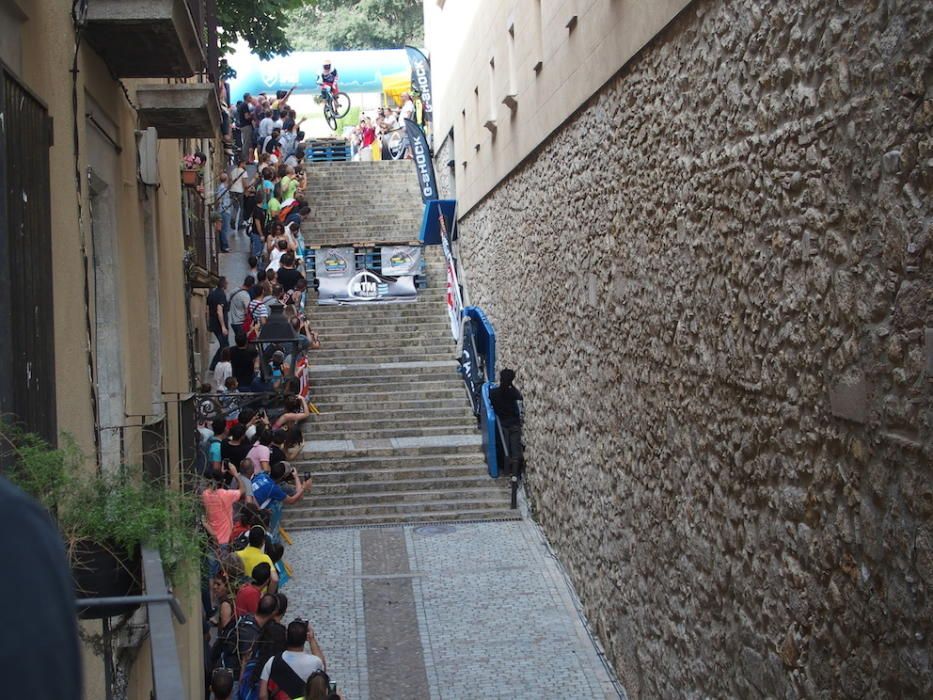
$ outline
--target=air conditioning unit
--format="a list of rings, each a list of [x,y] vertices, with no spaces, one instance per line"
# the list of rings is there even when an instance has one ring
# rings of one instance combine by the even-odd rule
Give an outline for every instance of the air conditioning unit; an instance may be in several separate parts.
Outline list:
[[[138,175],[141,182],[146,185],[155,186],[160,185],[158,161],[158,135],[155,127],[150,127],[144,130],[136,132],[138,148]]]

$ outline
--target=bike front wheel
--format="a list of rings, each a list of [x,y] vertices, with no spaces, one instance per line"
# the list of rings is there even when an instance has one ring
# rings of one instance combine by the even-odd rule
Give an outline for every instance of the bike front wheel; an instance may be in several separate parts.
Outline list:
[[[324,110],[325,121],[332,130],[335,131],[337,130],[337,117],[332,110],[329,105],[325,105]]]
[[[344,93],[340,92],[333,95],[333,109],[338,119],[345,117],[348,113],[351,106],[351,102],[349,96]]]

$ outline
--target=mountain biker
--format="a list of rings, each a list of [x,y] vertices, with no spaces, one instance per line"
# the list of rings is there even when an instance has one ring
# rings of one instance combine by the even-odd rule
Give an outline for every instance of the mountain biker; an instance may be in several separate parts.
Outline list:
[[[338,84],[338,73],[335,67],[334,68],[328,58],[323,64],[323,71],[321,75],[321,96],[330,101],[339,91]]]

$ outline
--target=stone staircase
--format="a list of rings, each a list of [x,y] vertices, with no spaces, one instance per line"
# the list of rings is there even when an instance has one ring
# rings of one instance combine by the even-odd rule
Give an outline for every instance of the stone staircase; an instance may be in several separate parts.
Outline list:
[[[427,285],[414,302],[382,305],[318,306],[313,298],[307,310],[323,346],[312,354],[312,399],[321,413],[305,423],[305,458],[295,466],[312,474],[312,492],[301,503],[286,508],[284,524],[293,529],[462,520],[499,520],[519,517],[509,507],[509,492],[505,480],[494,481],[488,476],[476,423],[469,409],[462,381],[457,373],[445,304],[446,274],[440,247],[425,249]],[[349,190],[354,171],[365,185],[401,176],[414,183],[411,162],[403,170],[398,163],[360,163],[316,165],[310,169],[340,172],[340,185]],[[407,227],[397,227],[403,241],[416,238],[421,206],[416,187],[406,200],[417,215],[409,213]],[[358,225],[348,225],[339,242],[363,241]]]
[[[417,240],[422,218],[422,205],[413,166],[410,161],[377,161],[373,162],[334,162],[313,164],[308,169],[308,197],[312,207],[312,214],[301,227],[308,246],[335,246],[366,242],[405,242]]]

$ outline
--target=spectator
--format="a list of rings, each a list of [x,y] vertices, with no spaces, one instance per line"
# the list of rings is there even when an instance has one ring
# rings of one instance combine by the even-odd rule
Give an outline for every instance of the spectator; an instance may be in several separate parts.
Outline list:
[[[306,399],[299,395],[292,395],[286,398],[285,405],[285,412],[274,422],[273,429],[284,429],[288,430],[296,426],[308,418],[311,414]]]
[[[328,675],[323,671],[319,671],[311,674],[306,685],[305,694],[303,700],[343,700],[338,693],[330,691],[330,680]]]
[[[266,139],[272,135],[274,127],[274,121],[271,112],[262,112],[260,115],[260,120],[258,130],[258,144],[264,144]]]
[[[244,664],[243,671],[240,681],[240,700],[259,700],[259,689],[260,673],[269,659],[285,651],[287,643],[287,632],[282,625],[272,622],[267,622],[263,627],[252,648],[248,661]]]
[[[270,237],[269,246],[269,263],[267,267],[267,271],[274,271],[277,279],[278,271],[281,265],[281,258],[288,253],[289,247],[289,243],[285,235],[284,225],[280,223],[274,224],[275,237]],[[282,237],[277,237],[280,230]]]
[[[214,335],[218,342],[219,346],[211,361],[209,368],[212,373],[220,359],[222,349],[229,346],[227,319],[228,312],[226,291],[227,283],[226,278],[221,276],[215,289],[211,291],[207,298],[208,320],[208,328]]]
[[[221,571],[214,575],[211,579],[211,590],[212,598],[215,602],[214,607],[214,611],[211,618],[211,624],[215,626],[220,630],[224,629],[236,616],[234,600],[231,595],[228,577]]]
[[[521,476],[523,469],[522,425],[523,421],[523,396],[514,385],[515,372],[510,369],[503,369],[500,373],[500,381],[498,386],[490,391],[490,401],[506,436],[508,457],[505,473],[517,476]]]
[[[222,458],[239,467],[247,456],[252,446],[246,438],[247,426],[241,423],[238,416],[237,422],[228,428],[228,435],[221,445],[221,454]],[[240,411],[241,414],[246,410],[244,409]]]
[[[231,231],[231,223],[233,215],[233,199],[230,192],[229,178],[227,174],[222,172],[219,177],[218,184],[215,193],[215,204],[217,211],[221,218],[221,222],[219,230],[219,250],[224,253],[229,252],[229,247],[228,232]]]
[[[287,431],[284,446],[284,450],[287,461],[294,461],[302,455],[304,446],[303,434],[300,428],[296,427]]]
[[[243,210],[245,187],[248,175],[245,158],[241,156],[236,167],[233,168],[229,176],[230,180],[229,191],[233,207],[233,222],[232,231],[238,231],[243,220]]]
[[[252,569],[250,581],[240,587],[235,600],[236,616],[248,613],[256,614],[264,590],[269,586],[272,576],[273,566],[263,561],[258,564]]]
[[[247,308],[251,300],[250,291],[255,283],[255,278],[251,275],[247,275],[244,280],[243,285],[230,297],[229,304],[229,320],[234,336],[249,329],[243,328]]]
[[[242,484],[237,478],[237,472],[236,467],[227,463],[227,472],[236,482],[238,489],[223,489],[219,488],[225,479],[223,473],[214,473],[209,479],[208,484],[201,496],[205,511],[205,525],[209,533],[220,546],[224,547],[230,544],[233,528],[233,504],[242,499],[246,492]]]
[[[232,376],[232,366],[230,360],[231,348],[225,346],[221,351],[220,360],[215,367],[213,375],[215,392],[220,392],[226,385],[226,380]]]
[[[261,670],[259,694],[260,700],[277,700],[281,697],[290,698],[298,698],[304,695],[307,681],[311,674],[318,671],[325,671],[323,656],[313,630],[307,621],[296,619],[288,625],[286,633],[286,650],[268,660]],[[305,641],[310,646],[310,653],[305,651]]]
[[[268,279],[268,271],[266,274],[267,279],[260,284],[259,293],[248,305],[246,315],[249,320],[251,328],[246,332],[255,339],[261,331],[262,327],[268,322],[270,311],[267,301],[272,299],[272,286]]]
[[[248,274],[255,280],[261,281],[258,276],[260,274],[258,268],[258,258],[254,255],[250,255],[248,259],[249,272]],[[254,280],[254,286],[256,283]]]
[[[213,670],[211,678],[211,693],[210,700],[232,700],[234,689],[234,679],[233,672],[227,668],[218,667]]]
[[[407,92],[402,95],[403,103],[399,115],[399,124],[403,125],[405,119],[414,119],[416,109],[411,94]]]
[[[261,432],[258,440],[251,448],[247,456],[252,462],[254,466],[254,476],[262,472],[270,472],[270,447],[272,439],[272,431],[267,428]],[[257,497],[257,502],[261,502]]]
[[[238,393],[238,383],[235,377],[230,376],[225,379],[224,387],[219,398],[223,414],[229,430],[238,420],[240,408]]]
[[[214,475],[222,477],[224,472],[222,463],[221,448],[222,441],[226,431],[226,420],[221,416],[217,416],[212,420],[211,427],[213,435],[208,442],[208,476]]]
[[[278,283],[282,285],[284,291],[289,292],[294,288],[299,279],[304,279],[304,276],[295,268],[296,262],[295,255],[291,252],[287,252],[279,258],[281,264],[277,274]]]
[[[248,535],[248,546],[236,553],[242,563],[244,572],[252,572],[259,563],[267,563],[272,571],[274,562],[264,553],[263,548],[266,538],[266,533],[264,528],[260,526],[252,526]],[[270,590],[274,592],[277,579],[273,570],[269,585]]]
[[[236,378],[241,391],[249,391],[253,383],[257,367],[259,352],[254,348],[249,347],[246,334],[241,333],[236,336],[236,347],[231,349],[230,357],[232,376]]]
[[[285,430],[274,430],[272,433],[272,440],[270,446],[270,464],[275,464],[279,462],[288,461],[284,450],[284,446],[287,433]]]

